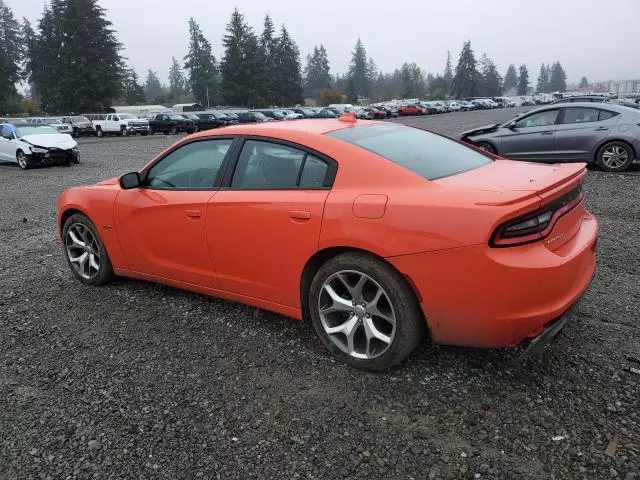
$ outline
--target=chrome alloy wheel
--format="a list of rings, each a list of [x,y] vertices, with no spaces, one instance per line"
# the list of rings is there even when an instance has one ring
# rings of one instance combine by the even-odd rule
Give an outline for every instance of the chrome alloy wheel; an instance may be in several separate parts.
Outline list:
[[[75,223],[68,228],[65,239],[65,244],[67,256],[74,270],[83,278],[88,279],[92,279],[98,274],[100,267],[100,252],[98,243],[96,238],[89,228],[80,223]]]
[[[330,275],[322,286],[318,301],[319,314],[322,325],[331,342],[348,355],[360,359],[372,359],[384,354],[393,342],[396,330],[396,316],[390,298],[381,285],[364,273],[354,270],[343,270]]]
[[[22,169],[26,169],[28,165],[28,160],[24,152],[20,151],[18,151],[17,156],[17,161],[19,165]]]
[[[609,168],[614,169],[618,169],[622,167],[628,160],[628,153],[626,149],[618,145],[612,145],[607,147],[602,154],[602,162]]]

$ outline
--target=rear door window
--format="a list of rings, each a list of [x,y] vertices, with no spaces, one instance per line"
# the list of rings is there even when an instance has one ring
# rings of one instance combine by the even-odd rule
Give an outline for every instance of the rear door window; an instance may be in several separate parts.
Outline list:
[[[384,124],[380,125],[359,126],[332,131],[328,135],[368,150],[430,180],[446,177],[477,168],[492,162],[491,157],[450,139],[430,132],[407,126],[395,124]]]
[[[562,124],[570,124],[590,122],[594,122],[598,121],[599,113],[599,109],[595,108],[581,107],[570,107],[565,109]]]
[[[615,116],[619,113],[608,110],[600,109],[599,111],[599,115],[598,120],[600,121],[607,120],[614,117]]]

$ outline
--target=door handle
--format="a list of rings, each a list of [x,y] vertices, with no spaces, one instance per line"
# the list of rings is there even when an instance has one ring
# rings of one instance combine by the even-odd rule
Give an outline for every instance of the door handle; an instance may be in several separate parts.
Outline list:
[[[295,219],[303,220],[307,220],[311,218],[311,213],[308,211],[290,211],[289,214],[290,218]]]
[[[610,128],[606,127],[599,127],[594,129],[596,130],[594,131],[606,131]]]
[[[195,210],[189,209],[185,211],[187,217],[192,218],[200,218],[201,216],[201,211],[199,210]]]
[[[551,131],[544,131],[546,132],[541,132],[541,135],[551,135],[555,132]]]

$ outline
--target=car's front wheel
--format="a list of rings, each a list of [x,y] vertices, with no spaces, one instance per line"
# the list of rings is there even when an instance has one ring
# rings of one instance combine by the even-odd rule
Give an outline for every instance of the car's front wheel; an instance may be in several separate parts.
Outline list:
[[[602,146],[599,150],[596,156],[596,162],[603,170],[611,172],[621,172],[627,170],[633,162],[634,158],[633,151],[629,145],[620,141],[613,141]]]
[[[490,143],[486,142],[479,142],[475,143],[475,146],[480,149],[488,152],[495,155],[497,152],[496,148]]]
[[[105,247],[93,222],[83,214],[78,213],[70,216],[65,222],[63,229],[63,245],[65,258],[75,277],[83,283],[95,286],[107,283],[114,278],[113,269]]]
[[[18,164],[21,168],[26,170],[27,169],[31,168],[32,164],[30,157],[20,150],[18,150],[16,154],[16,159]]]
[[[336,256],[324,264],[317,272],[312,282],[309,294],[309,309],[314,327],[321,340],[334,355],[349,365],[366,370],[382,370],[397,364],[406,358],[416,347],[424,336],[425,323],[420,308],[413,292],[403,277],[388,264],[365,253],[353,252]]]

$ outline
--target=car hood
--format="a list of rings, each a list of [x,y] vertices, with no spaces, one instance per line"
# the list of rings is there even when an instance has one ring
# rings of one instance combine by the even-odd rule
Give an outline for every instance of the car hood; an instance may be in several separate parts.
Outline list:
[[[553,165],[498,159],[488,165],[456,175],[434,181],[440,185],[458,188],[492,192],[496,193],[495,199],[485,199],[477,203],[488,205],[506,205],[520,201],[524,199],[544,194],[564,184],[574,181],[578,178],[585,175],[585,163],[554,164]]]
[[[20,137],[20,140],[35,146],[49,148],[70,149],[75,147],[78,145],[69,134],[61,134],[57,135],[53,134],[33,134],[31,135],[27,135]]]
[[[120,177],[111,177],[113,178],[105,179],[95,184],[97,185],[115,185],[119,184],[119,181]]]
[[[496,131],[502,124],[492,124],[488,125],[479,127],[466,131],[461,134],[461,138],[465,138],[471,136]]]

